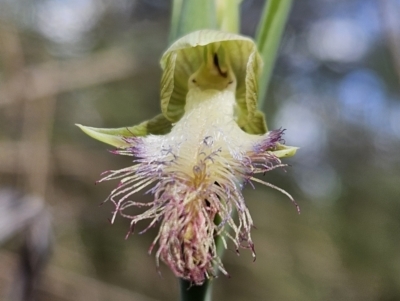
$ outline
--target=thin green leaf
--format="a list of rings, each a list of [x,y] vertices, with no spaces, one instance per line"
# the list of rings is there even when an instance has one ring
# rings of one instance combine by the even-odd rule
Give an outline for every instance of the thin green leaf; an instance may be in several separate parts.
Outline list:
[[[178,0],[174,0],[173,4],[171,24],[170,39],[170,43],[181,37],[191,32],[202,29],[217,29],[216,13],[215,0],[184,0],[186,1]]]
[[[172,9],[171,22],[170,26],[169,41],[170,44],[174,42],[177,39],[178,35],[179,22],[181,14],[182,8],[183,0],[173,0]]]
[[[240,29],[240,12],[239,12],[241,0],[216,0],[216,10],[218,30],[219,29],[227,32],[238,33]]]
[[[292,4],[292,0],[268,0],[263,12],[261,20],[258,27],[256,38],[256,42],[264,62],[264,69],[261,76],[259,91],[259,101],[258,104],[261,109],[266,97],[269,84],[281,38],[287,19]]]

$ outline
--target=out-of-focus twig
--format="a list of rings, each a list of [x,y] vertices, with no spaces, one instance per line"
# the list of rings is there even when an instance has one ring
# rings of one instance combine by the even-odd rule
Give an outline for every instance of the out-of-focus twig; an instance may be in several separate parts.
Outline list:
[[[22,194],[10,189],[0,189],[0,244],[7,240],[10,237],[28,226],[44,207],[43,201],[39,198],[22,196]]]
[[[0,107],[13,102],[16,96],[15,91],[18,86],[20,91],[28,101],[36,100],[66,92],[101,84],[109,82],[126,77],[127,75],[132,74],[136,66],[131,55],[127,50],[117,48],[83,58],[62,62],[50,62],[35,66],[28,67],[0,85]],[[23,85],[25,77],[29,78],[29,82]]]
[[[11,75],[15,75],[15,73],[19,72],[23,69],[24,63],[24,57],[17,29],[12,23],[6,25],[1,23],[0,28],[0,39],[1,43],[0,52],[2,59],[4,73]]]
[[[91,150],[90,153],[86,150],[72,145],[60,145],[53,148],[49,158],[50,160],[49,164],[50,172],[54,174],[72,176],[82,179],[82,181],[87,181],[88,178],[94,178],[99,175],[99,172],[108,169],[110,165],[107,165],[107,161],[104,160],[104,151]],[[28,147],[27,142],[5,142],[0,141],[0,173],[7,174],[14,174],[23,173],[23,170],[15,170],[14,167],[19,158],[16,149],[23,149]],[[98,162],[94,166],[92,162]],[[92,160],[88,161],[89,156]]]
[[[52,232],[51,227],[50,214],[45,206],[32,221],[24,234],[24,239],[20,254],[19,262],[16,274],[9,296],[9,300],[16,301],[33,301],[38,299],[37,294],[42,274],[50,255],[52,246]]]
[[[25,174],[23,183],[26,191],[30,193],[34,193],[44,197],[47,185],[48,177],[48,156],[50,152],[50,137],[52,132],[55,103],[55,99],[50,97],[43,97],[34,105],[29,103],[28,94],[24,90],[32,84],[33,78],[25,72],[24,61],[24,53],[18,30],[12,23],[0,26],[0,36],[1,40],[5,46],[1,47],[3,54],[2,61],[7,68],[5,70],[5,78],[11,80],[16,77],[19,78],[19,83],[10,85],[9,94],[14,96],[14,101],[22,105],[22,112],[21,117],[22,126],[21,139],[28,143],[27,147],[14,150],[20,155],[15,168],[24,170]]]
[[[17,274],[11,289],[9,300],[16,301],[31,301],[36,300],[36,287],[39,283],[40,275],[46,264],[50,254],[51,242],[51,231],[50,214],[46,208],[44,199],[48,185],[48,168],[50,149],[51,131],[52,133],[55,102],[55,97],[43,97],[34,105],[28,101],[27,94],[21,92],[16,88],[19,86],[13,86],[13,91],[16,95],[15,101],[22,106],[22,116],[21,139],[28,147],[14,149],[18,157],[13,168],[22,170],[23,174],[19,177],[21,186],[23,185],[25,193],[32,193],[41,197],[39,202],[42,207],[36,214],[32,215],[38,202],[35,198],[22,195],[18,197],[10,197],[2,195],[1,203],[11,203],[11,206],[1,206],[1,214],[11,218],[7,224],[9,230],[4,232],[7,227],[1,227],[0,234],[9,235],[16,235],[19,229],[25,225],[23,233],[24,237]],[[13,78],[22,73],[19,90],[30,85],[31,79],[24,73],[24,53],[18,30],[14,28],[6,33],[2,31],[1,38],[3,42],[11,41],[13,47],[5,47],[3,61],[6,66],[5,78]],[[20,206],[16,207],[19,202]]]
[[[7,108],[11,114],[15,119],[22,119],[21,112],[21,106],[23,106],[24,98],[21,87],[26,86],[26,78],[23,73],[25,62],[23,49],[17,27],[12,23],[5,24],[1,24],[0,29],[0,57],[4,67],[3,77],[5,81],[21,74],[19,81],[19,86],[13,85],[9,87],[9,94],[13,94],[13,101],[18,105]],[[15,160],[13,166],[14,170],[25,170],[23,160]],[[17,186],[24,187],[25,183],[23,177],[18,177]],[[18,154],[20,153],[20,149],[13,149]],[[1,103],[2,95],[0,91],[0,101]]]
[[[50,142],[51,138],[56,101],[55,97],[49,97],[38,100],[34,103],[25,100],[24,106],[22,124],[22,132],[21,139],[27,143],[27,148],[19,148],[20,156],[26,176],[27,191],[45,197],[49,182],[49,166],[51,146]]]
[[[10,288],[1,290],[3,292],[10,291],[7,301],[31,301],[35,300],[35,291],[42,272],[49,257],[51,246],[51,230],[50,215],[42,198],[25,195],[14,190],[8,189],[0,189],[0,245],[10,237],[18,234],[23,236],[23,245],[21,249],[20,260],[17,268],[12,270],[16,271],[16,276]],[[4,274],[11,274],[10,269],[2,270]]]

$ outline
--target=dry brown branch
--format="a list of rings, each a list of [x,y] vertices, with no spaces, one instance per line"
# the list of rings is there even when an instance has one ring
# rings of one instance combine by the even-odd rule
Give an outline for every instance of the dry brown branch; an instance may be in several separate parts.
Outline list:
[[[58,146],[54,149],[53,156],[53,161],[57,168],[56,172],[59,174],[73,176],[77,177],[86,182],[91,179],[98,179],[100,172],[110,169],[111,164],[104,160],[105,150],[96,151],[79,148],[74,146],[64,145],[62,146]],[[110,160],[115,158],[110,157]]]
[[[12,103],[18,98],[20,92],[26,100],[30,101],[44,98],[56,95],[61,93],[109,82],[126,77],[133,72],[136,66],[132,59],[132,55],[123,49],[116,48],[104,52],[92,55],[90,57],[63,62],[53,62],[45,63],[41,65],[28,67],[4,82],[0,86],[0,107]],[[26,78],[30,80],[25,84]]]
[[[5,78],[12,81],[15,78],[19,78],[19,84],[12,84],[9,94],[14,95],[14,101],[22,104],[22,113],[21,115],[22,129],[21,137],[28,145],[24,148],[16,149],[20,157],[14,168],[23,170],[25,174],[25,180],[23,184],[28,192],[43,196],[44,198],[48,183],[48,156],[50,149],[50,138],[52,131],[55,106],[55,98],[50,96],[41,98],[36,104],[30,104],[28,94],[21,90],[34,84],[34,78],[25,72],[24,59],[24,51],[17,28],[12,23],[8,23],[7,26],[0,26],[0,39],[3,43],[2,51],[3,55],[2,60],[5,66]]]
[[[13,24],[9,23],[7,25],[3,24],[0,24],[0,41],[2,46],[0,48],[0,54],[1,54],[4,71],[5,74],[12,75],[16,73],[21,71],[24,65],[24,58],[23,51],[19,37],[17,28]]]
[[[25,101],[24,106],[22,122],[22,141],[26,141],[28,146],[23,148],[19,148],[20,156],[22,162],[21,166],[27,176],[26,183],[27,187],[27,191],[44,197],[49,186],[50,177],[49,176],[49,167],[50,151],[51,147],[50,142],[53,126],[56,99],[53,96],[48,98],[40,99],[34,103]]]
[[[61,145],[53,148],[49,156],[50,160],[49,164],[51,173],[78,177],[85,181],[89,179],[93,179],[99,176],[99,171],[103,171],[109,169],[110,167],[104,159],[105,151],[89,151],[69,145]],[[18,174],[24,171],[15,169],[19,156],[16,150],[19,149],[27,149],[28,145],[26,142],[10,142],[0,141],[0,173],[11,174]],[[93,162],[97,162],[94,166]]]

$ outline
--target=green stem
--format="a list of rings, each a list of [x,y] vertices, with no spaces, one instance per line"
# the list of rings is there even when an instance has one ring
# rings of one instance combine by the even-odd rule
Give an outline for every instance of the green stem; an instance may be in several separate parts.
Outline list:
[[[210,289],[212,285],[210,280],[206,280],[203,285],[197,286],[192,284],[188,281],[181,279],[180,280],[180,301],[200,301],[211,300],[211,292],[212,290]]]

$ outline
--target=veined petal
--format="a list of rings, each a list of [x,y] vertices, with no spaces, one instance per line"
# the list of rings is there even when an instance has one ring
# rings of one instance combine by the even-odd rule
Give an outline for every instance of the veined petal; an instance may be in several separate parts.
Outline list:
[[[161,66],[163,70],[161,97],[161,105],[162,111],[165,117],[172,122],[176,122],[183,116],[186,100],[186,96],[189,90],[188,83],[189,77],[193,75],[200,67],[204,61],[205,54],[209,51],[216,53],[222,49],[227,62],[235,75],[237,80],[235,95],[237,106],[235,113],[235,120],[245,131],[250,128],[250,133],[259,134],[264,134],[267,129],[262,112],[257,110],[257,106],[258,88],[257,84],[263,63],[256,46],[252,39],[236,34],[213,30],[200,30],[185,36],[178,40],[170,46],[164,54],[161,60]],[[257,118],[252,117],[257,114]]]

